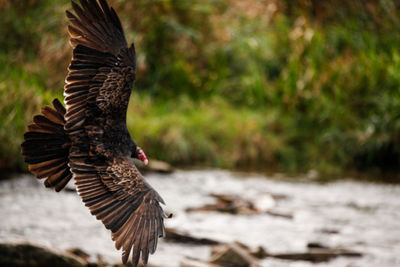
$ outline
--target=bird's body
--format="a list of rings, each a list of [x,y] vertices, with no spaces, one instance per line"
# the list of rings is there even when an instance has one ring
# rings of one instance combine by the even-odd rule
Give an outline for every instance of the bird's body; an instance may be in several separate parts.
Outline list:
[[[24,158],[32,172],[39,178],[46,178],[45,185],[60,191],[73,176],[78,192],[85,204],[96,218],[102,221],[106,228],[111,230],[117,249],[123,248],[122,260],[126,264],[131,250],[133,265],[137,265],[141,254],[143,262],[147,263],[149,253],[154,253],[158,238],[165,234],[163,221],[165,215],[159,203],[164,203],[161,197],[144,179],[133,162],[134,157],[147,161],[143,152],[131,138],[126,125],[126,115],[129,99],[136,74],[136,62],[135,49],[133,45],[128,48],[120,21],[114,10],[110,8],[105,0],[80,0],[81,6],[71,2],[76,15],[67,10],[67,16],[70,21],[69,30],[73,52],[73,56],[69,69],[64,90],[66,110],[56,98],[53,102],[54,108],[48,107],[41,108],[43,115],[35,116],[33,125],[29,125],[22,148]]]

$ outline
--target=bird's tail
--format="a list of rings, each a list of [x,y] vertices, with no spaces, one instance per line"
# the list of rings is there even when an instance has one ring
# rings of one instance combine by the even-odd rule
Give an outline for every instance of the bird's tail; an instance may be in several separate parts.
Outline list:
[[[45,183],[45,187],[53,187],[57,192],[63,189],[68,182],[72,177],[68,164],[68,158],[70,146],[70,140],[64,129],[65,120],[64,117],[66,110],[58,99],[54,99],[53,104],[54,108],[46,106],[41,109],[41,115],[36,115],[33,119],[34,123],[28,126],[28,130],[24,135],[24,141],[21,146],[22,150],[22,154],[25,162],[29,164],[29,170],[36,175],[38,179],[46,178]]]

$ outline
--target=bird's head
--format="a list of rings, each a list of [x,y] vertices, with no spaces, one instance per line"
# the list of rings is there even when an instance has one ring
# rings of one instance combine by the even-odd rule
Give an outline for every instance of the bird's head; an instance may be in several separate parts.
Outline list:
[[[132,156],[135,158],[139,159],[141,161],[146,165],[148,164],[148,160],[144,152],[140,147],[136,147],[136,149]]]

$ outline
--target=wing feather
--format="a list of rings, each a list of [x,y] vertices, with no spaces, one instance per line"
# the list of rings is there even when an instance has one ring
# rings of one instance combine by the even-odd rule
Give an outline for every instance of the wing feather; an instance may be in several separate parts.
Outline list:
[[[72,6],[74,13],[67,11],[66,14],[70,22],[68,30],[73,51],[73,56],[66,79],[66,84],[64,89],[66,108],[64,115],[66,122],[64,127],[70,137],[72,145],[69,152],[69,165],[74,176],[78,193],[92,214],[110,230],[117,249],[122,249],[122,259],[125,264],[131,254],[134,267],[142,256],[142,262],[147,263],[149,255],[156,250],[158,238],[165,235],[164,222],[165,216],[160,204],[164,202],[155,190],[144,180],[129,156],[115,148],[111,149],[103,143],[104,134],[109,134],[106,130],[105,121],[112,122],[118,121],[125,124],[126,111],[136,72],[136,61],[134,45],[128,48],[120,20],[114,10],[108,4],[106,0],[79,0],[80,4],[72,0]],[[39,117],[35,119],[47,127],[56,127],[45,118]],[[62,174],[57,172],[48,182],[57,181]],[[52,170],[60,170],[59,162],[52,164]],[[58,118],[50,114],[51,121],[58,122]],[[46,128],[41,129],[45,135]]]
[[[67,108],[66,118],[67,122],[65,127],[67,131],[73,131],[81,128],[85,120],[96,112],[100,108],[103,113],[116,113],[116,118],[126,112],[127,105],[135,76],[135,49],[128,49],[123,30],[119,19],[115,12],[108,5],[106,1],[80,0],[80,5],[72,0],[72,6],[75,14],[69,11],[65,12],[70,21],[68,28],[73,48],[73,56],[66,79],[65,94],[65,101]],[[72,114],[80,114],[73,117]],[[105,100],[108,104],[104,105]]]
[[[141,255],[143,263],[147,263],[148,259],[150,253],[154,253],[157,245],[157,239],[164,235],[164,228],[163,221],[165,216],[159,203],[163,201],[156,191],[149,185],[144,180],[134,165],[131,159],[124,157],[115,157],[112,162],[106,161],[104,166],[97,167],[97,174],[92,175],[76,175],[75,178],[79,194],[94,216],[98,219],[102,221],[106,228],[111,230],[112,234],[112,239],[116,242],[115,247],[123,250],[122,261],[126,263],[131,253],[134,266],[139,260]],[[89,171],[93,166],[82,164],[76,164],[72,166],[73,171],[80,170]]]

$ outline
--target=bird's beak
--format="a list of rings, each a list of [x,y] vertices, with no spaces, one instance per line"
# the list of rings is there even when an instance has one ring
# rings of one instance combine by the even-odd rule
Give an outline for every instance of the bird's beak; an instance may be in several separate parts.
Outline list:
[[[140,160],[146,165],[148,164],[148,160],[145,154],[141,148],[139,147],[137,147],[136,154],[138,159]]]

